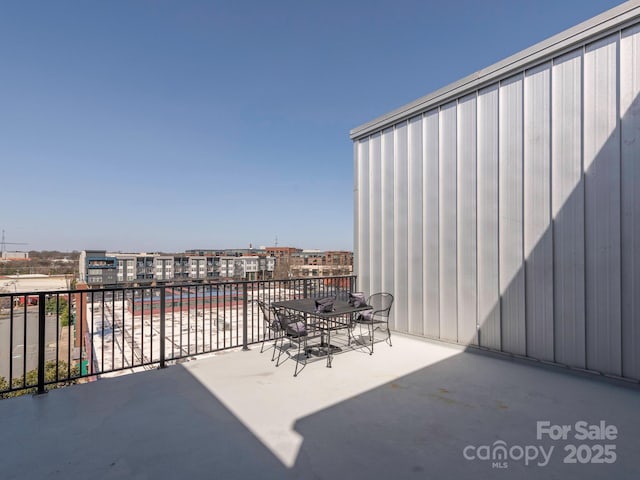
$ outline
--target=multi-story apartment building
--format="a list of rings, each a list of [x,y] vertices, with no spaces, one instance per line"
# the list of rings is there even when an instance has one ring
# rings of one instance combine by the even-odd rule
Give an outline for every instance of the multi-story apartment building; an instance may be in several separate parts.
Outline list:
[[[326,258],[325,263],[326,265],[343,266],[353,266],[353,252],[349,251],[326,251]]]
[[[248,252],[257,250],[241,250],[217,251],[222,253],[229,252],[225,255],[210,255],[208,250],[206,255],[185,254],[167,255],[156,253],[108,253],[104,250],[88,250],[81,253],[79,262],[80,280],[90,286],[101,286],[121,284],[150,284],[154,282],[206,282],[229,279],[252,280],[272,278],[275,267],[275,258],[263,253],[259,255],[248,255]],[[203,251],[192,251],[196,253],[206,253]]]
[[[214,281],[220,279],[220,256],[205,256],[206,262],[206,278]]]
[[[104,250],[86,250],[80,253],[79,262],[79,271],[80,281],[90,285],[94,284],[105,285],[113,285],[117,283],[117,259],[109,254]]]
[[[155,274],[154,263],[155,259],[153,254],[140,254],[136,256],[136,281],[144,283],[153,281],[155,278]]]
[[[222,280],[259,280],[273,278],[302,277],[348,275],[352,273],[353,253],[348,251],[334,251],[306,250],[290,247],[270,247],[258,249],[201,250],[189,250],[185,254],[169,255],[157,253],[108,253],[104,250],[87,250],[80,254],[80,280],[90,285],[101,286],[127,283],[148,284],[155,282],[206,282]]]
[[[290,270],[291,276],[298,277],[329,276],[344,275],[348,275],[352,273],[353,265],[353,252],[342,251],[301,250],[303,251],[292,254],[290,258]]]
[[[135,282],[136,278],[136,257],[133,255],[114,255],[117,261],[117,282],[122,283]]]
[[[220,258],[220,279],[235,279],[258,280],[271,278],[272,274],[275,269],[276,258],[268,256],[263,257],[257,256],[225,256]]]
[[[206,279],[206,258],[203,256],[189,256],[189,278],[193,280],[201,280]]]
[[[190,268],[189,261],[189,257],[185,255],[177,255],[173,257],[174,261],[174,280],[180,280],[187,281],[189,277]]]
[[[154,280],[159,281],[165,281],[172,280],[174,277],[173,271],[174,267],[174,258],[171,256],[158,256],[154,258]]]
[[[215,257],[230,256],[250,256],[255,255],[262,256],[270,254],[265,248],[255,248],[251,247],[247,249],[224,249],[220,250],[212,249],[192,249],[184,251],[186,255],[195,256],[211,256]]]

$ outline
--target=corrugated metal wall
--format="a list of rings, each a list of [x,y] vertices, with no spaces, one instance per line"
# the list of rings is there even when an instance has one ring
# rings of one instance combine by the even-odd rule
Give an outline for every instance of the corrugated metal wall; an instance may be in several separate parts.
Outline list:
[[[396,298],[391,323],[398,330],[464,344],[468,344],[640,380],[640,26],[631,26],[556,56],[550,55],[529,68],[515,72],[458,98],[443,98],[439,105],[394,125],[355,140],[356,269],[361,289],[367,292],[390,291]]]

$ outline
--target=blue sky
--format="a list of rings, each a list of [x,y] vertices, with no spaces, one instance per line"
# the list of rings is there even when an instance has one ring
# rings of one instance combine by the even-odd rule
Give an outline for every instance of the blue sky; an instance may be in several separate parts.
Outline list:
[[[20,249],[154,251],[177,252],[192,248],[237,248],[277,244],[302,248],[353,249],[353,151],[349,130],[622,3],[608,0],[356,1],[192,1],[176,1],[81,1],[1,2],[0,13],[0,228],[6,230],[6,242],[29,242]]]

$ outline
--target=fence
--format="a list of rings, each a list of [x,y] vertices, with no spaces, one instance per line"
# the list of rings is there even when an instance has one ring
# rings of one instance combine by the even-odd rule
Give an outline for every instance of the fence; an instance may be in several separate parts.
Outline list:
[[[172,362],[191,357],[237,347],[247,349],[250,344],[261,342],[268,334],[257,301],[271,302],[290,299],[333,295],[344,299],[356,286],[356,276],[336,276],[297,279],[105,288],[100,289],[0,294],[0,398],[33,391],[38,393],[83,379],[92,380],[109,373],[163,367]]]

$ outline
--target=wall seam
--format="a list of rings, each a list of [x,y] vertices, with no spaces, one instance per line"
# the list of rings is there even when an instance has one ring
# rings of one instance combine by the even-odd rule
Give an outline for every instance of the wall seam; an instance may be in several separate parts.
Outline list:
[[[583,206],[582,210],[583,222],[583,288],[584,326],[584,352],[583,356],[584,368],[588,368],[588,326],[587,277],[587,205],[586,200],[587,192],[587,187],[585,167],[585,150],[584,146],[585,134],[585,80],[586,71],[585,66],[587,54],[586,48],[586,44],[582,45],[581,73],[580,77],[581,87],[581,102],[580,129],[581,133],[580,148],[580,160],[581,164],[580,175],[583,186]]]
[[[496,163],[497,181],[496,185],[497,197],[497,201],[496,205],[497,209],[497,256],[498,266],[497,270],[498,284],[499,329],[500,329],[499,335],[500,341],[499,350],[503,352],[504,341],[503,337],[504,333],[503,322],[503,297],[501,289],[501,259],[500,236],[500,231],[501,223],[500,218],[501,210],[500,205],[501,197],[500,193],[501,179],[500,170],[501,154],[500,147],[501,137],[500,133],[501,103],[501,97],[502,81],[497,82],[496,109],[496,130],[497,134],[496,145]]]
[[[556,272],[555,265],[556,256],[555,243],[555,220],[553,216],[553,179],[553,152],[554,132],[553,128],[554,124],[553,119],[554,93],[553,84],[554,66],[554,62],[551,60],[549,70],[549,81],[548,85],[549,89],[549,152],[549,160],[548,164],[549,168],[549,210],[548,208],[551,245],[551,298],[552,302],[551,309],[551,332],[552,338],[551,342],[552,352],[552,360],[556,363],[556,323],[555,310],[556,300],[555,296],[556,280],[555,276]]]
[[[619,216],[620,220],[619,231],[619,259],[620,268],[619,272],[620,276],[620,289],[618,293],[619,297],[620,313],[620,371],[619,373],[622,377],[624,370],[624,344],[623,325],[624,321],[623,314],[623,295],[622,297],[624,279],[623,274],[623,224],[624,220],[623,195],[623,175],[622,120],[621,95],[622,83],[621,66],[622,34],[622,30],[619,29],[617,37],[616,62],[616,72],[617,76],[616,87],[616,106],[617,114],[616,118],[618,134],[619,166]]]
[[[526,170],[525,154],[526,152],[525,144],[526,134],[525,130],[526,114],[526,104],[525,100],[527,80],[527,73],[523,71],[522,76],[521,101],[521,110],[522,114],[521,125],[521,142],[520,146],[521,160],[520,158],[521,166],[521,215],[522,222],[521,227],[521,249],[523,285],[524,343],[524,354],[528,357],[528,336],[527,313],[527,262],[525,246],[526,230],[525,204]]]

